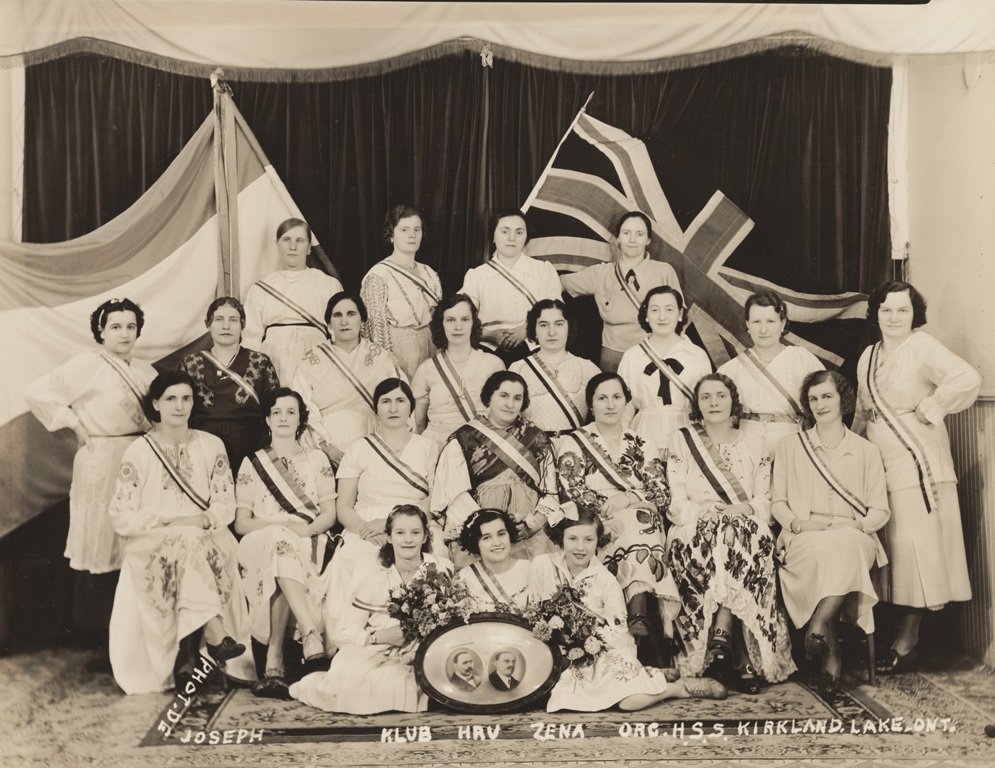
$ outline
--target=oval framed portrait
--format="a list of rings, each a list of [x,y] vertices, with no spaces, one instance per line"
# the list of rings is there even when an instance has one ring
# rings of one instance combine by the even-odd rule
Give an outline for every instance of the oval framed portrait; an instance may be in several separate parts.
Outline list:
[[[453,625],[433,631],[420,643],[414,662],[416,677],[423,690],[432,698],[444,706],[458,711],[474,713],[501,713],[525,707],[547,694],[556,682],[560,666],[560,649],[551,647],[534,637],[530,626],[522,617],[505,613],[479,613],[470,617],[469,623]]]

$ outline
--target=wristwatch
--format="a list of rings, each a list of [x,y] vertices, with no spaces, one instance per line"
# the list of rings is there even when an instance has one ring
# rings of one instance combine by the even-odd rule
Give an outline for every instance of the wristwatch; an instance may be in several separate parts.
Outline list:
[[[802,524],[800,519],[796,517],[790,522],[789,527],[790,531],[794,534],[798,534],[801,532]]]

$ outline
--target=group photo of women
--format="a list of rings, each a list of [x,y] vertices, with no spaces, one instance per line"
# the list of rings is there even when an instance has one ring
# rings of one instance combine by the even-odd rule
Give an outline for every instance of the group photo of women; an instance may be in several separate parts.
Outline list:
[[[638,710],[671,699],[753,696],[792,677],[829,696],[839,691],[845,674],[841,625],[873,636],[877,603],[891,603],[898,623],[877,656],[878,673],[915,670],[921,625],[948,603],[972,599],[946,416],[972,406],[982,382],[978,372],[926,332],[926,298],[911,284],[892,280],[872,291],[867,309],[868,340],[852,381],[788,338],[788,306],[773,290],[749,294],[734,332],[751,343],[718,369],[686,331],[692,309],[673,266],[653,254],[653,221],[640,210],[625,211],[611,228],[611,261],[560,276],[550,263],[526,254],[530,224],[520,209],[499,210],[489,220],[490,249],[458,284],[444,285],[437,271],[417,259],[430,223],[407,203],[388,210],[381,231],[385,254],[353,287],[307,265],[313,233],[301,218],[280,222],[271,245],[281,267],[253,284],[243,299],[220,295],[205,308],[206,342],[174,368],[158,370],[133,352],[145,324],[158,322],[129,298],[106,300],[91,315],[94,346],[33,383],[24,396],[46,430],[72,429],[77,439],[65,556],[86,587],[112,597],[79,619],[102,641],[114,679],[126,694],[180,689],[204,654],[232,684],[334,713],[425,712],[430,704],[413,667],[419,646],[388,608],[396,591],[438,572],[466,589],[473,612],[521,612],[569,587],[598,628],[599,650],[588,664],[565,662],[543,705],[549,711]],[[571,351],[579,326],[574,297],[594,296],[604,329],[597,363]]]

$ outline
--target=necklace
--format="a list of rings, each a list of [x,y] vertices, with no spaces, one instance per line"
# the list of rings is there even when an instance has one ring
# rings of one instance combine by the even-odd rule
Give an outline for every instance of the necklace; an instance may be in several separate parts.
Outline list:
[[[825,439],[820,430],[819,435],[823,446],[827,451],[836,449],[840,444],[844,438],[847,431],[844,429],[840,437],[835,444],[830,445]]]
[[[464,358],[460,360],[453,357],[451,353],[447,349],[447,356],[452,363],[457,364],[465,364],[469,359],[473,352],[472,347],[468,355]]]

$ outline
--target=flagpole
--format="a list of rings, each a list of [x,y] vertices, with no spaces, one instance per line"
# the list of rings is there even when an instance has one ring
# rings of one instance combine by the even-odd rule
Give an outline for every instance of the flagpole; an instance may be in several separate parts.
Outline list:
[[[548,163],[544,169],[527,199],[521,208],[523,213],[528,211],[538,194],[555,161],[561,147],[572,131],[580,118],[585,112],[587,106],[596,92],[592,91],[580,109],[557,145]]]
[[[235,153],[236,140],[233,110],[229,108],[231,89],[223,79],[224,72],[219,68],[211,74],[211,82],[214,93],[214,138],[215,200],[218,219],[219,244],[219,267],[216,291],[218,296],[228,295],[239,299],[238,256],[238,174]]]

